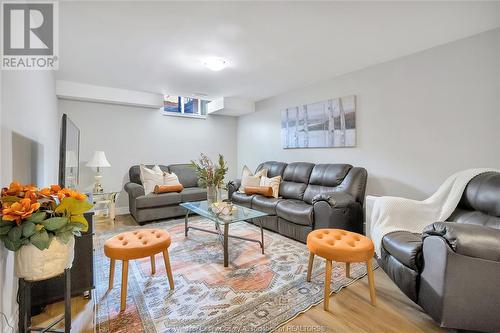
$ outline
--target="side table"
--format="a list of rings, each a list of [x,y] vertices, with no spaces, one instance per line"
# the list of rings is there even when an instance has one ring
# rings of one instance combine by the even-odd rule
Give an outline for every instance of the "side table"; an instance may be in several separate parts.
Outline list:
[[[64,269],[64,282],[64,314],[55,320],[46,327],[31,327],[31,291],[33,282],[23,279],[19,279],[18,300],[19,304],[19,326],[18,328],[20,333],[38,332],[71,333],[71,284],[70,269]],[[58,329],[54,328],[57,324],[64,320],[64,329]]]
[[[101,192],[97,193],[92,193],[92,201],[94,205],[94,211],[98,211],[99,206],[104,205],[107,211],[105,215],[113,222],[114,222],[116,214],[115,203],[119,192]]]

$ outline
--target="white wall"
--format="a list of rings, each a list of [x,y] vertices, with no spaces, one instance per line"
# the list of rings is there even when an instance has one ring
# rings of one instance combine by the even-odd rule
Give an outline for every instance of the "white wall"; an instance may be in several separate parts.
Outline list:
[[[245,163],[253,169],[262,161],[268,160],[297,161],[308,161],[318,163],[348,163],[367,168],[369,175],[367,193],[423,198],[434,190],[448,175],[457,170],[474,167],[500,167],[500,66],[500,29],[488,32],[386,63],[348,74],[274,97],[257,103],[257,112],[238,118],[238,165],[239,171]],[[284,108],[352,94],[357,95],[357,148],[350,148],[285,150],[281,148],[280,129],[280,113]]]
[[[30,148],[38,149],[38,156],[31,168],[38,171],[34,176],[40,186],[57,182],[59,140],[60,134],[59,116],[57,110],[54,73],[49,71],[2,71],[0,151],[0,178],[2,187],[8,185],[15,175],[19,175],[19,169],[31,169],[29,168],[20,168],[17,163],[14,169],[13,162],[22,162],[27,155],[23,145],[28,144]],[[11,325],[17,325],[17,280],[14,276],[13,267],[13,253],[0,246],[0,311],[5,313]],[[11,332],[2,317],[0,327],[1,332]],[[13,150],[13,145],[18,148]],[[19,141],[20,136],[24,138]]]
[[[80,187],[87,190],[92,190],[94,175],[93,171],[85,166],[94,150],[104,150],[112,167],[103,169],[103,178],[102,183],[105,190],[122,191],[118,200],[119,212],[127,212],[128,202],[127,194],[123,190],[124,183],[128,181],[128,169],[135,164],[160,164],[189,163],[190,160],[198,158],[200,153],[204,152],[215,160],[217,153],[223,154],[229,164],[229,180],[236,176],[236,119],[231,117],[209,116],[205,119],[201,119],[167,116],[162,115],[160,111],[146,108],[66,100],[58,100],[60,114],[65,112],[81,131],[80,156]]]

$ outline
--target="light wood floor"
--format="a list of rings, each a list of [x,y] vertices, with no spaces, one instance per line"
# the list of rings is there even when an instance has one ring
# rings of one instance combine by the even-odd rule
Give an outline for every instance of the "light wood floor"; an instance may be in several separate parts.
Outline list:
[[[367,276],[337,293],[330,297],[330,312],[325,312],[321,303],[295,318],[285,325],[277,330],[277,332],[370,332],[393,333],[410,332],[446,332],[401,292],[380,268],[375,271],[375,281],[377,297],[377,306],[371,306],[369,300],[369,293]],[[75,296],[72,300],[72,332],[79,332],[90,333],[95,332],[95,297],[90,300]],[[33,324],[39,324],[47,322],[63,313],[63,302],[48,305],[43,313],[33,318]],[[95,221],[96,232],[108,231],[126,225],[134,225],[135,223],[129,215],[117,216],[114,226],[104,220]]]

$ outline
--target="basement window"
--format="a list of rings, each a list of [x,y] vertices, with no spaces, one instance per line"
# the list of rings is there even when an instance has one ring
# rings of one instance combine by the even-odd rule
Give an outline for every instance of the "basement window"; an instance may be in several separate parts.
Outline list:
[[[197,118],[206,118],[207,110],[207,104],[211,101],[190,97],[164,95],[164,101],[162,111],[163,115],[179,116]]]

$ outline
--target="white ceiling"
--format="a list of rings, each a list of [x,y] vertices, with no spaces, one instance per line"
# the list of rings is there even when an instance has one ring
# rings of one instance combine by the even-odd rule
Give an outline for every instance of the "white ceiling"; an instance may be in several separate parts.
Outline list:
[[[57,75],[59,79],[126,89],[175,94],[205,93],[211,96],[229,96],[260,100],[296,88],[482,32],[500,26],[500,2],[242,2],[151,2],[137,1],[89,2],[60,2],[60,69]],[[205,56],[218,56],[227,58],[231,63],[230,67],[220,72],[213,72],[203,67],[200,59]]]

